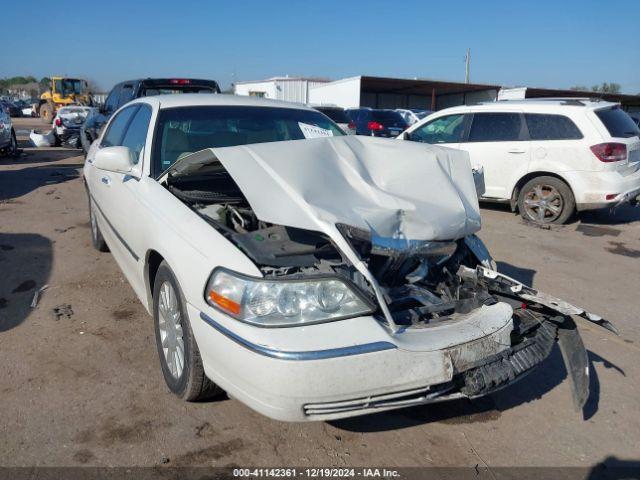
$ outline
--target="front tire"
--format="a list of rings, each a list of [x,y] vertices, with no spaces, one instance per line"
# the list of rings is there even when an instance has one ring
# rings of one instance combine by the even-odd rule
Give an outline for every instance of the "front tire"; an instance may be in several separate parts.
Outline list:
[[[565,182],[555,177],[547,176],[541,176],[532,179],[525,184],[520,191],[518,199],[518,207],[520,214],[525,220],[541,224],[564,224],[571,218],[575,211],[575,199],[571,190]]]
[[[220,394],[221,389],[206,377],[202,363],[199,350],[192,332],[186,311],[184,298],[176,278],[167,263],[163,261],[160,265],[156,274],[153,291],[153,313],[157,348],[163,375],[168,388],[179,397],[187,401],[194,401]]]

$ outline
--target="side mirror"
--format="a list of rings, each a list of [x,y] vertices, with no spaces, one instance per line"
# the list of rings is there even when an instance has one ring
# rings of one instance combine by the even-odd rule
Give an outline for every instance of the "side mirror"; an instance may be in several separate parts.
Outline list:
[[[134,163],[133,152],[128,147],[122,146],[115,146],[111,147],[106,147],[98,149],[92,164],[99,169],[118,173],[127,174],[131,173]]]

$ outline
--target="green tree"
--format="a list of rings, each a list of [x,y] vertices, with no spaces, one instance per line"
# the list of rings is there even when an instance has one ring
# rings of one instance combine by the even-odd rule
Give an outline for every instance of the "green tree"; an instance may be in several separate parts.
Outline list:
[[[45,91],[49,89],[50,89],[51,79],[47,77],[42,77],[38,83],[39,83],[39,85],[40,91],[44,92]]]
[[[594,92],[603,93],[610,93],[614,94],[620,92],[620,84],[612,82],[610,83],[604,82],[600,85],[595,85],[590,89]]]

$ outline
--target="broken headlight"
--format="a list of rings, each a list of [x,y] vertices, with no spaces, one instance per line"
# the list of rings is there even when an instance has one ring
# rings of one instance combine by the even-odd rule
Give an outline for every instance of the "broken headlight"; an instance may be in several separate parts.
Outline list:
[[[291,326],[325,322],[373,313],[374,309],[356,290],[345,281],[337,277],[327,277],[291,280],[290,279],[276,280],[250,277],[223,269],[215,269],[206,285],[205,298],[208,304],[242,321],[266,327]]]

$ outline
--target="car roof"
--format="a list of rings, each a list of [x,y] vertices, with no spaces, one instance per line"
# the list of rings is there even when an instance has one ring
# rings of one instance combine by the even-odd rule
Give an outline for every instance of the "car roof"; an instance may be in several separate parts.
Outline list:
[[[434,113],[440,114],[444,112],[451,113],[479,112],[484,111],[520,111],[553,112],[557,113],[566,109],[589,109],[594,110],[613,107],[620,104],[617,103],[583,98],[541,98],[539,99],[504,100],[471,105],[461,105],[440,110]]]
[[[301,110],[314,111],[314,109],[301,104],[267,99],[255,97],[224,94],[184,93],[180,94],[175,94],[141,97],[130,102],[126,105],[137,103],[146,103],[157,106],[161,109],[170,108],[192,106],[244,106],[285,108]]]
[[[318,105],[308,104],[306,105],[313,109],[322,110],[339,110],[344,111],[344,108],[340,107],[336,105],[327,105],[329,104],[322,105]]]

